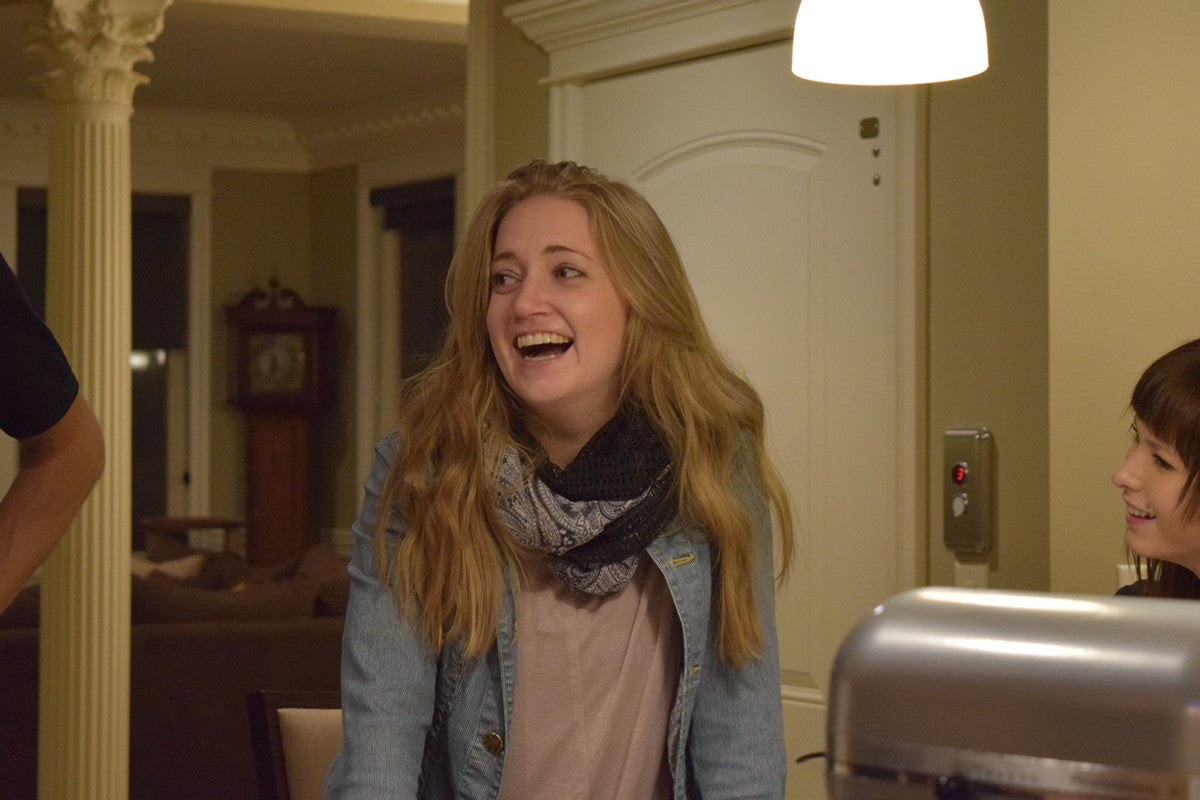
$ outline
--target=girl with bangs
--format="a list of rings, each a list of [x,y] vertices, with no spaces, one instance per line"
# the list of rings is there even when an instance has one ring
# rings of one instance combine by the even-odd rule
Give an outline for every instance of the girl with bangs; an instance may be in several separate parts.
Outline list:
[[[672,239],[647,201],[630,187],[577,164],[536,161],[514,171],[481,202],[452,261],[445,288],[450,324],[433,363],[404,387],[399,429],[380,443],[358,522],[342,660],[343,746],[326,779],[329,798],[501,798],[505,800],[666,800],[670,798],[783,798],[785,772],[778,653],[774,621],[773,526],[778,526],[782,579],[792,555],[792,522],[787,494],[763,447],[763,406],[755,390],[725,361],[707,331]]]
[[[1147,577],[1119,590],[1118,594],[1200,599],[1200,471],[1200,339],[1179,346],[1156,360],[1145,370],[1132,392],[1131,406],[1135,416],[1132,428],[1133,441],[1122,463],[1113,474],[1113,483],[1121,489],[1126,507],[1126,543],[1136,567]]]

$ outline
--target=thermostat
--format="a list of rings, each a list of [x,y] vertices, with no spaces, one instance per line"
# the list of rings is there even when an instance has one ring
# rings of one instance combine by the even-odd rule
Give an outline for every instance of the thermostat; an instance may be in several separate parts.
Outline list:
[[[994,533],[994,450],[992,433],[985,427],[948,430],[944,431],[943,476],[943,539],[946,547],[956,552],[986,554],[991,550]]]

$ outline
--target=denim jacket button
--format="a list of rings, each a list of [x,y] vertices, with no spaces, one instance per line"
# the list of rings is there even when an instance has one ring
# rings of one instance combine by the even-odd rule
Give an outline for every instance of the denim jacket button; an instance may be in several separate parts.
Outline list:
[[[501,736],[495,732],[489,732],[483,736],[482,742],[485,749],[493,755],[498,755],[504,750],[504,742]]]

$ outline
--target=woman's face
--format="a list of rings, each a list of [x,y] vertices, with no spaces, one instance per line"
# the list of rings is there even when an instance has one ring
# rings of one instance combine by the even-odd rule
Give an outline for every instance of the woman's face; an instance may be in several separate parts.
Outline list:
[[[1112,476],[1113,483],[1123,490],[1123,498],[1126,505],[1126,542],[1132,551],[1141,557],[1173,562],[1200,575],[1200,520],[1187,518],[1182,491],[1189,471],[1174,448],[1135,418],[1134,425],[1135,437],[1124,459]]]
[[[618,373],[622,359],[628,310],[593,239],[588,212],[578,203],[549,195],[535,195],[516,204],[504,217],[498,228],[491,271],[491,286],[486,321],[491,346],[505,381],[526,406],[550,431],[575,436],[594,433],[615,414],[618,398]]]

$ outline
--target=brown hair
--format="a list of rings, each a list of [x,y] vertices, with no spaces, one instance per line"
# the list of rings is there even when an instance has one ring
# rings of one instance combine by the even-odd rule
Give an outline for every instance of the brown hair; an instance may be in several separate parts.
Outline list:
[[[1131,408],[1143,425],[1175,449],[1187,470],[1187,477],[1179,498],[1186,518],[1193,521],[1200,518],[1200,376],[1200,338],[1179,346],[1156,359],[1142,374],[1132,392]],[[1200,578],[1180,565],[1155,559],[1146,559],[1148,593],[1157,596],[1200,598]],[[1134,554],[1134,561],[1140,568],[1142,559]]]
[[[444,637],[460,638],[474,655],[490,647],[497,630],[505,561],[514,562],[515,546],[503,532],[492,503],[500,455],[511,442],[511,422],[521,411],[519,400],[508,390],[490,348],[485,325],[494,241],[501,220],[515,204],[538,193],[578,202],[587,212],[598,247],[630,312],[620,375],[621,401],[636,403],[662,431],[674,458],[681,515],[707,532],[716,552],[720,657],[733,665],[762,652],[763,638],[751,582],[754,543],[750,517],[731,480],[738,450],[749,439],[754,468],[775,513],[782,541],[781,578],[792,557],[792,519],[787,493],[763,446],[763,406],[756,392],[726,361],[708,334],[672,238],[648,202],[631,187],[573,163],[535,161],[515,170],[488,193],[477,209],[451,263],[446,285],[449,325],[437,355],[427,369],[406,384],[402,399],[399,450],[380,499],[375,542],[382,573],[408,615],[436,646]],[[393,509],[407,523],[406,533],[395,542],[385,529]]]

